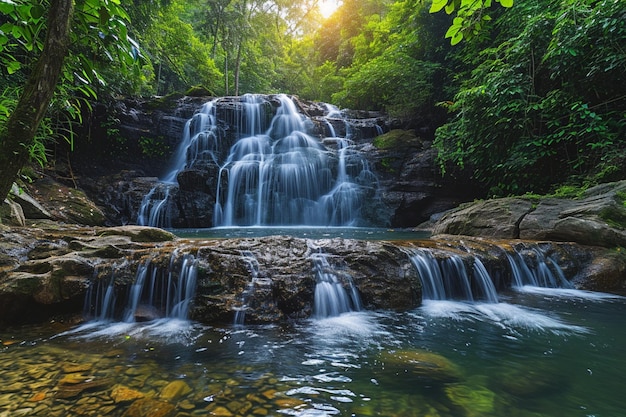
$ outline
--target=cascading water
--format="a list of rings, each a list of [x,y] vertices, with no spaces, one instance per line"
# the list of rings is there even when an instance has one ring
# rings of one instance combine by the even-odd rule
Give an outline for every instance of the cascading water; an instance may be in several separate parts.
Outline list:
[[[422,294],[424,300],[439,300],[480,301],[491,303],[499,302],[498,293],[493,279],[479,257],[474,255],[466,262],[458,255],[451,253],[443,257],[436,257],[429,249],[419,248],[407,248],[406,251],[422,282]],[[538,248],[534,246],[506,254],[511,275],[513,287],[531,286],[549,288],[573,288],[556,261],[547,256]]]
[[[243,260],[246,264],[251,276],[251,279],[241,295],[240,304],[235,310],[234,325],[243,325],[245,321],[246,310],[249,308],[249,304],[251,299],[255,293],[263,290],[267,290],[271,291],[272,280],[270,278],[262,276],[260,272],[260,265],[255,255],[250,251],[244,250],[241,255]]]
[[[565,277],[562,270],[556,261],[545,255],[538,247],[531,247],[518,249],[512,254],[507,253],[507,257],[513,276],[513,287],[519,287],[528,286],[554,288],[573,288],[573,286]]]
[[[129,323],[135,322],[139,318],[143,320],[150,320],[160,317],[183,320],[187,319],[190,307],[195,295],[198,262],[190,253],[183,256],[177,269],[177,255],[173,254],[168,268],[163,269],[153,264],[149,261],[139,265],[133,284],[129,287],[129,291],[125,301],[125,306],[121,315],[117,312],[116,303],[119,297],[116,293],[114,276],[109,281],[94,283],[86,295],[85,308],[87,315],[92,316],[97,322],[108,322],[119,320]]]
[[[309,134],[315,129],[313,121],[299,113],[294,100],[284,95],[275,96],[271,102],[264,96],[246,95],[236,99],[228,98],[230,113],[222,109],[224,98],[208,102],[186,125],[182,141],[173,159],[173,166],[159,185],[144,198],[138,217],[139,224],[171,228],[171,217],[176,215],[172,200],[178,175],[184,170],[197,169],[211,172],[207,184],[215,198],[213,207],[204,207],[207,212],[212,211],[212,226],[274,226],[297,225],[330,226],[358,226],[362,224],[361,209],[365,200],[375,195],[377,180],[362,155],[356,150],[350,138],[350,129],[346,127],[346,137],[335,137],[335,130],[325,118],[331,136],[322,140]],[[330,105],[327,109],[327,117],[337,119],[341,114]]]
[[[439,259],[427,249],[407,249],[408,256],[417,270],[422,282],[422,295],[425,300],[456,300],[473,301],[480,300],[493,303],[498,302],[498,295],[492,280],[480,259],[474,258],[472,264],[468,267],[460,256],[455,254],[449,254],[446,258]]]
[[[346,290],[339,278],[328,261],[328,255],[323,253],[315,253],[310,258],[313,263],[316,280],[316,285],[314,295],[314,317],[319,318],[334,317],[344,313],[361,310],[361,303],[359,294],[351,279],[348,279],[349,291]]]

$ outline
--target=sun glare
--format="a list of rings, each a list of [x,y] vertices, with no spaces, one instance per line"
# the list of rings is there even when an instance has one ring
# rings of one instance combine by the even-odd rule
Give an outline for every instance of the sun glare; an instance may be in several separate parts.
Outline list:
[[[328,18],[329,17],[335,12],[339,5],[339,1],[337,0],[321,0],[319,3],[319,9],[321,14],[324,18]]]

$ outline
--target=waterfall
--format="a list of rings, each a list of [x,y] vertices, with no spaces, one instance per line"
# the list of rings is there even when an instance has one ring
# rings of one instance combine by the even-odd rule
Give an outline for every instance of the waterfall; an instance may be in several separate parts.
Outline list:
[[[480,259],[474,257],[472,265],[468,266],[458,254],[448,254],[445,258],[439,259],[428,249],[407,249],[408,256],[417,271],[422,283],[422,298],[429,300],[451,300],[474,301],[479,300],[492,303],[498,302],[497,292],[491,278]]]
[[[422,297],[426,300],[436,300],[481,301],[489,303],[495,303],[499,302],[497,290],[492,277],[479,257],[475,256],[466,257],[465,261],[458,254],[450,253],[437,257],[431,250],[423,248],[405,248],[406,252],[411,262],[417,271],[422,283]],[[573,288],[572,284],[568,281],[558,263],[535,246],[515,250],[511,253],[505,252],[513,287],[531,286],[553,288]]]
[[[251,279],[245,290],[242,292],[240,306],[235,309],[234,325],[243,325],[245,320],[245,313],[248,306],[248,302],[254,290],[254,287],[259,277],[259,264],[257,259],[251,251],[242,251],[242,258],[246,264],[251,275]]]
[[[337,274],[328,261],[328,255],[323,253],[315,253],[311,257],[316,278],[316,285],[314,295],[314,317],[318,318],[333,317],[348,312],[361,310],[361,304],[360,297],[356,288],[348,276],[348,280],[349,291],[346,291]]]
[[[87,291],[85,297],[84,310],[87,316],[91,316],[96,320],[102,322],[111,320],[114,314],[117,299],[115,290],[114,279],[114,274],[107,280],[101,279],[103,280],[94,281]]]
[[[573,288],[573,285],[566,279],[562,270],[556,261],[548,256],[536,246],[517,248],[513,254],[507,253],[507,259],[512,272],[514,287],[528,286],[554,288]]]
[[[96,321],[105,322],[119,320],[130,323],[134,322],[139,318],[143,320],[150,320],[161,317],[186,320],[195,294],[198,262],[193,255],[187,254],[181,257],[179,269],[176,265],[179,261],[176,253],[173,253],[168,268],[161,268],[148,261],[139,265],[133,284],[129,286],[128,293],[123,301],[116,292],[114,276],[107,283],[101,280],[93,283],[86,295],[85,308],[87,315],[94,317]],[[121,317],[116,313],[117,300],[126,302]]]
[[[326,115],[316,120],[329,126],[331,140],[311,135],[316,130],[314,121],[300,113],[293,99],[285,95],[265,96],[248,94],[237,98],[232,97],[216,99],[207,104],[187,122],[181,142],[172,160],[172,167],[157,186],[143,199],[137,220],[139,224],[162,227],[172,227],[172,216],[177,216],[179,207],[174,207],[178,176],[183,170],[196,169],[208,173],[207,187],[211,187],[215,203],[205,211],[213,216],[212,226],[262,226],[295,225],[320,226],[358,226],[363,224],[361,208],[366,199],[376,194],[377,181],[364,158],[350,139],[350,128],[346,122],[346,137],[336,137],[336,132],[329,120],[343,117],[336,107],[326,106]]]

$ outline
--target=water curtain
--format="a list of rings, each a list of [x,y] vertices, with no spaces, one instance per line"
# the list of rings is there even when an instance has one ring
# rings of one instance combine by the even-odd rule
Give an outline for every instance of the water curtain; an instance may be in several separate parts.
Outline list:
[[[331,121],[341,117],[341,112],[332,106],[327,106],[325,115],[317,124],[324,123],[323,135],[312,119],[300,113],[293,99],[285,95],[274,96],[271,102],[264,96],[250,94],[241,97],[233,104],[233,98],[218,98],[206,104],[186,124],[182,140],[172,160],[172,166],[157,186],[144,197],[138,216],[138,224],[162,227],[171,227],[176,205],[173,200],[179,175],[186,170],[197,170],[210,173],[207,184],[214,199],[213,207],[204,207],[207,212],[212,211],[212,226],[273,226],[283,225],[362,226],[361,210],[365,199],[376,193],[376,178],[362,154],[355,150],[350,128],[345,127],[346,137],[337,137]]]

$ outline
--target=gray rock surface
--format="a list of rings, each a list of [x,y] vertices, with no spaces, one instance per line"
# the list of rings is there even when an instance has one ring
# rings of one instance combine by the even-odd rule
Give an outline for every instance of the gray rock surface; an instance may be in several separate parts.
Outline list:
[[[445,214],[433,227],[433,234],[450,234],[476,236],[495,238],[516,238],[536,240],[567,241],[576,242],[583,245],[609,247],[626,246],[626,181],[604,184],[588,189],[580,199],[552,198],[534,199],[519,197],[495,199],[466,204]]]
[[[198,263],[197,289],[189,317],[203,323],[233,322],[236,310],[245,305],[245,323],[264,323],[311,317],[313,313],[316,278],[314,257],[324,256],[329,269],[346,290],[353,284],[359,294],[365,309],[410,310],[421,304],[421,280],[409,257],[410,249],[427,248],[435,258],[446,259],[454,254],[470,266],[479,256],[499,290],[509,288],[512,278],[506,254],[525,250],[532,255],[538,250],[558,262],[566,277],[579,288],[620,293],[625,293],[626,256],[620,250],[581,246],[573,243],[531,242],[520,240],[493,240],[463,236],[443,235],[436,239],[405,242],[362,241],[346,239],[306,239],[282,236],[230,239],[180,239],[161,229],[135,226],[123,226],[111,228],[79,226],[43,221],[30,227],[0,226],[0,325],[44,321],[56,316],[81,315],[89,289],[94,285],[113,281],[122,309],[139,267],[148,261],[167,274],[181,270],[171,266],[190,253]],[[159,312],[147,310],[137,314],[141,320],[155,318]],[[250,258],[255,259],[256,267],[251,267]]]

